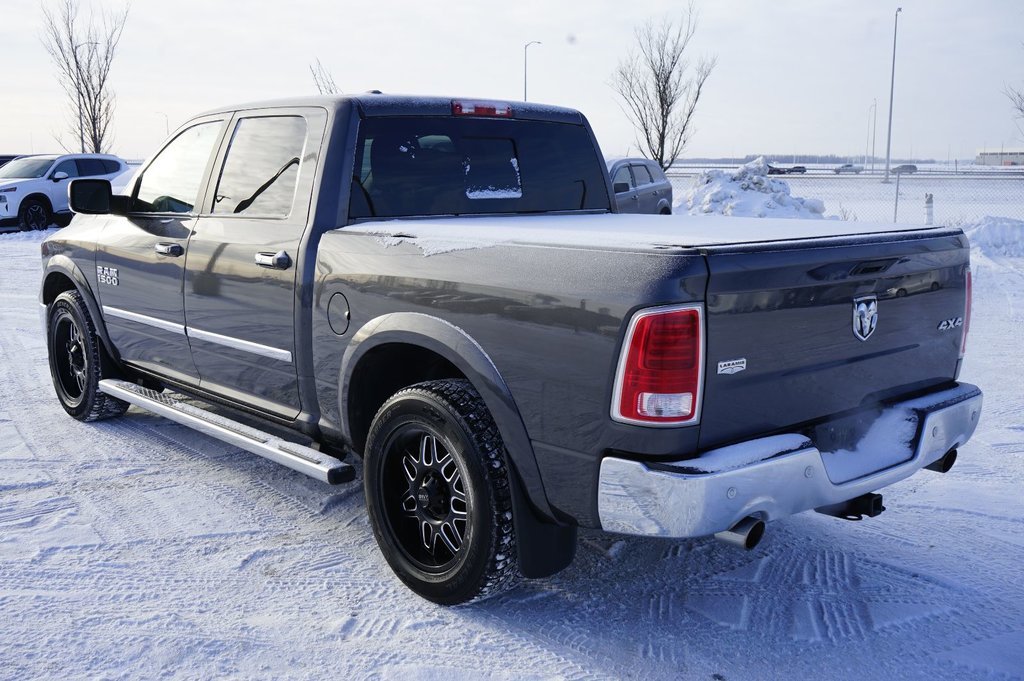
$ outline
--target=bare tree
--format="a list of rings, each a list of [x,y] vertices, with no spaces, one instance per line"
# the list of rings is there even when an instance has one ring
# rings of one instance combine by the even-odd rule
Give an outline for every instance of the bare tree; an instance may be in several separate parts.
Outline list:
[[[637,131],[637,144],[644,155],[656,161],[666,170],[681,153],[694,133],[693,117],[707,79],[716,65],[716,57],[702,57],[693,66],[686,55],[698,25],[698,14],[691,2],[678,21],[651,19],[635,30],[636,45],[619,65],[610,84],[625,102],[625,110]]]
[[[1017,88],[1008,85],[1005,89],[1004,93],[1010,101],[1012,109],[1014,110],[1014,116],[1019,131],[1024,137],[1024,88]]]
[[[42,42],[57,67],[59,81],[73,107],[71,130],[78,138],[79,150],[100,153],[106,150],[112,138],[110,127],[113,119],[115,98],[109,84],[110,69],[128,16],[128,5],[121,12],[103,12],[98,15],[91,13],[87,21],[80,22],[78,0],[62,0],[54,13],[43,5],[44,24]],[[58,136],[57,141],[67,148]]]
[[[1024,118],[1024,89],[1019,89],[1008,87],[1006,91],[1006,95],[1010,100],[1013,108],[1015,112],[1015,116],[1019,118]]]
[[[310,64],[310,69],[314,82],[320,95],[329,95],[338,94],[340,91],[335,82],[329,70],[326,69],[317,57],[315,65]]]

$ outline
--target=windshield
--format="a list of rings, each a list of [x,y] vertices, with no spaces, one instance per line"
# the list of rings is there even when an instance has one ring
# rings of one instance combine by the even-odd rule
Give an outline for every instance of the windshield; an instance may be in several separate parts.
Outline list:
[[[11,161],[2,167],[0,167],[0,179],[13,178],[38,178],[43,176],[50,167],[55,159],[52,157],[26,157]]]

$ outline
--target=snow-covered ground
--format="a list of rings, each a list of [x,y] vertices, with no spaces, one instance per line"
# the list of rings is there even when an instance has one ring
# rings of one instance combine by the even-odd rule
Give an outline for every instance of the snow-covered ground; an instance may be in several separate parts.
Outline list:
[[[52,393],[37,312],[39,233],[0,236],[5,265],[0,271],[0,658],[0,679],[154,678],[537,679],[543,678],[762,679],[1008,679],[1024,675],[1024,503],[1020,492],[1024,469],[1024,379],[1020,339],[1024,324],[1024,258],[1000,255],[1021,243],[1024,223],[992,220],[972,232],[987,251],[974,253],[975,302],[968,356],[962,378],[984,387],[985,411],[977,433],[947,476],[926,471],[885,491],[886,514],[854,524],[810,513],[770,524],[765,540],[748,554],[708,539],[676,541],[583,534],[575,564],[554,578],[527,583],[500,598],[470,607],[445,609],[416,598],[394,578],[374,545],[358,483],[335,489],[135,409],[120,419],[87,426],[67,418]]]
[[[760,172],[751,177],[751,169],[759,166],[756,161],[733,170],[708,170],[682,175],[677,167],[669,173],[676,202],[675,212],[759,215],[782,217],[806,217],[799,196],[815,197],[809,208],[822,206],[824,216],[863,222],[892,222],[895,212],[898,222],[922,224],[926,221],[925,195],[933,196],[932,208],[935,224],[970,224],[987,215],[1000,215],[1024,220],[1024,173],[997,177],[958,175],[937,176],[924,173],[902,176],[900,180],[898,211],[896,204],[896,183],[883,184],[879,175],[819,174],[769,176]]]

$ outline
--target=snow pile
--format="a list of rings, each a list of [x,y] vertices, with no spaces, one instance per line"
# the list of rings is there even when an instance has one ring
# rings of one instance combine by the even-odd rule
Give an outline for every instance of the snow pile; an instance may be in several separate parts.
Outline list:
[[[1024,257],[1024,221],[1011,218],[987,216],[976,223],[971,225],[966,225],[962,228],[970,241],[972,249],[988,257]]]
[[[23,242],[41,242],[47,237],[55,233],[60,228],[52,226],[46,230],[34,231],[18,231],[7,233],[0,233],[0,243]]]
[[[768,163],[761,157],[739,167],[735,171],[707,170],[699,175],[685,195],[674,207],[675,214],[687,211],[692,215],[705,214],[717,214],[733,216],[800,218],[822,219],[825,208],[822,200],[791,197],[789,183],[768,176]]]

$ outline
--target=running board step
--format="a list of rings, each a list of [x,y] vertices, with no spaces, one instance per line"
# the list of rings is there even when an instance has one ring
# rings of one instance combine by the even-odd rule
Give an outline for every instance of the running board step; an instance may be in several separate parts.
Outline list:
[[[275,462],[311,477],[333,485],[351,481],[356,475],[352,466],[321,453],[309,447],[288,441],[230,419],[183,402],[153,390],[122,380],[106,379],[99,382],[99,389],[109,395]]]

